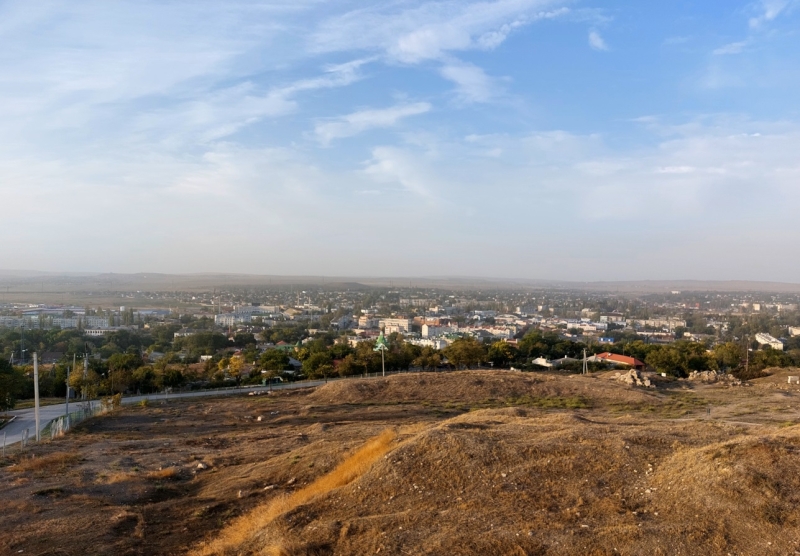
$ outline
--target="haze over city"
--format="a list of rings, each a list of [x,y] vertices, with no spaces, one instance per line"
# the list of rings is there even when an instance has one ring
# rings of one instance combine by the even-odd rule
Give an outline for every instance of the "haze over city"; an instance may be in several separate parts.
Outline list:
[[[752,280],[797,282],[800,260],[792,255],[798,243],[800,113],[797,101],[800,3],[790,0],[646,4],[620,1],[558,0],[343,2],[298,0],[263,2],[0,2],[0,198],[3,202],[0,268],[66,272],[228,273],[331,276],[469,276],[562,280]]]

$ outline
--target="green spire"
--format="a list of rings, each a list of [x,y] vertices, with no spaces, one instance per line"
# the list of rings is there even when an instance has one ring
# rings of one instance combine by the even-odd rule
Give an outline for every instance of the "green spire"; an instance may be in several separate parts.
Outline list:
[[[382,351],[388,349],[388,344],[383,332],[383,330],[381,330],[380,334],[376,341],[376,346],[373,351]]]

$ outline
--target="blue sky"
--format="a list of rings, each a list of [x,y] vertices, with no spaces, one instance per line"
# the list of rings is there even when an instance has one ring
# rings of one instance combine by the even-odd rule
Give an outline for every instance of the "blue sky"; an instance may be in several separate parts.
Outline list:
[[[665,2],[522,0],[434,2],[210,1],[0,1],[0,199],[4,208],[0,236],[0,268],[70,271],[221,272],[318,275],[479,276],[581,280],[656,279],[750,279],[800,282],[800,100],[800,0]]]

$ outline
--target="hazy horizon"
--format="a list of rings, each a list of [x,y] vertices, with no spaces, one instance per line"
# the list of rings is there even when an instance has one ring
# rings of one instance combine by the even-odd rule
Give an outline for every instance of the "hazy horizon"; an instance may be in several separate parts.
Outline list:
[[[276,275],[225,273],[201,273],[179,274],[155,273],[103,273],[81,272],[69,273],[0,269],[0,300],[6,294],[17,295],[61,294],[96,291],[100,292],[173,291],[177,290],[206,291],[223,288],[315,287],[378,287],[469,290],[514,289],[578,290],[614,293],[665,293],[677,290],[684,292],[722,292],[800,293],[800,282],[721,280],[641,280],[589,281],[505,278],[496,276],[421,276],[359,275]]]
[[[57,1],[39,5],[15,0],[0,4],[0,33],[7,47],[0,56],[0,193],[5,211],[0,239],[0,268],[92,273],[239,274],[293,276],[447,277],[585,282],[710,280],[800,282],[796,216],[800,210],[800,107],[797,99],[800,5],[797,0],[712,1],[698,5],[653,5],[621,0],[543,0],[354,2],[288,1],[129,2]]]

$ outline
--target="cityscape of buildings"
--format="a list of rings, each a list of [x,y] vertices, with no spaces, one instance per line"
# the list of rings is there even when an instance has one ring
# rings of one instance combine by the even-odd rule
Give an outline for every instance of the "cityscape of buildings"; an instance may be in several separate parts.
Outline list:
[[[28,303],[0,303],[0,328],[25,330],[38,329],[77,329],[87,336],[101,336],[118,331],[143,332],[157,324],[184,325],[195,321],[195,327],[182,326],[173,336],[184,337],[212,329],[231,335],[242,332],[257,334],[270,328],[289,324],[305,326],[307,342],[320,332],[333,332],[352,347],[363,341],[374,341],[382,330],[387,336],[396,333],[415,346],[443,349],[458,338],[471,337],[486,343],[500,341],[515,344],[524,332],[533,329],[555,332],[565,340],[594,344],[614,344],[619,338],[633,336],[649,343],[666,344],[680,340],[704,342],[710,346],[725,341],[754,341],[759,345],[782,351],[788,338],[800,336],[800,296],[793,294],[724,293],[671,291],[666,293],[638,295],[558,290],[524,290],[450,291],[446,289],[305,286],[301,291],[289,286],[271,289],[230,288],[204,292],[137,292],[129,297],[140,306],[90,307]],[[737,338],[731,323],[754,322],[758,324],[752,338]]]

